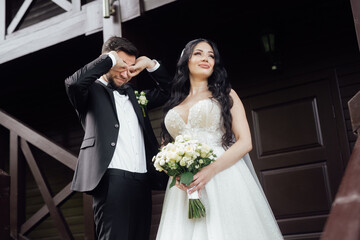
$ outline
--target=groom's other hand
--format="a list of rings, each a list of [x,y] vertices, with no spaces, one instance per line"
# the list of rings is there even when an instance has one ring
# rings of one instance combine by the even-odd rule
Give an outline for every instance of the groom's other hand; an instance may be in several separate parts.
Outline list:
[[[140,72],[144,70],[145,68],[150,69],[156,66],[156,61],[152,60],[145,56],[140,56],[142,57],[137,58],[135,63],[134,65],[129,67],[129,73],[131,77],[137,76]]]

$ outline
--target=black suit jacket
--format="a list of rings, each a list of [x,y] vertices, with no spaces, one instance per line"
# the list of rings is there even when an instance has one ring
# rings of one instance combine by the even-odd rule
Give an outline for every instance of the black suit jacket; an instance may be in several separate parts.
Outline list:
[[[78,115],[85,132],[83,141],[81,146],[71,188],[72,190],[82,192],[91,192],[97,186],[105,172],[113,156],[115,149],[120,127],[115,106],[113,91],[96,80],[111,69],[112,65],[112,61],[110,57],[106,55],[102,55],[76,72],[65,80],[66,91],[72,104]],[[139,123],[143,130],[145,143],[147,168],[151,183],[153,189],[165,189],[167,179],[166,174],[156,172],[151,160],[154,155],[158,152],[159,146],[146,113],[146,117],[144,117],[133,90],[130,86],[127,91],[130,100],[138,117]],[[160,106],[169,98],[170,79],[164,68],[161,66],[157,70],[150,74],[157,84],[157,88],[150,90],[146,90],[146,96],[149,101],[147,107],[149,109]]]

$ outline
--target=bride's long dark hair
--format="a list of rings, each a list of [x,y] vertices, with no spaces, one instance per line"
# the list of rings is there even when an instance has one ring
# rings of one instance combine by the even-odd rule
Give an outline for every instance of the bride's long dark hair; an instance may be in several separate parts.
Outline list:
[[[175,75],[173,80],[170,99],[164,106],[164,117],[168,111],[178,105],[188,96],[190,89],[190,84],[188,62],[192,55],[196,45],[201,42],[206,42],[212,47],[215,58],[215,62],[212,75],[208,79],[208,88],[212,94],[212,98],[216,99],[221,107],[223,125],[225,132],[222,138],[222,144],[224,148],[228,148],[233,143],[232,120],[230,110],[233,104],[232,98],[230,96],[231,86],[227,78],[227,73],[221,62],[219,52],[216,44],[209,40],[200,38],[190,41],[185,47],[178,61]],[[161,125],[162,131],[161,135],[165,144],[173,140],[167,130],[163,121]]]

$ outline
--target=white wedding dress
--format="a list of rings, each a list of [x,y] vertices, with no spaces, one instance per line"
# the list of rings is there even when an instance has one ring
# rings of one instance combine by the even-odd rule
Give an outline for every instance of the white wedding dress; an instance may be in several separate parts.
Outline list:
[[[283,239],[275,219],[254,171],[249,157],[247,155],[231,167],[215,175],[207,184],[202,192],[201,200],[206,209],[206,217],[198,219],[188,219],[188,201],[187,194],[176,187],[167,188],[163,205],[161,219],[156,240],[274,240]],[[207,144],[213,148],[218,157],[224,152],[221,142],[221,138],[223,134],[221,122],[221,110],[219,105],[216,101],[209,99],[205,99],[198,102],[189,109],[187,124],[175,109],[171,109],[165,117],[165,125],[168,131],[173,138],[180,134],[188,134],[202,142]]]

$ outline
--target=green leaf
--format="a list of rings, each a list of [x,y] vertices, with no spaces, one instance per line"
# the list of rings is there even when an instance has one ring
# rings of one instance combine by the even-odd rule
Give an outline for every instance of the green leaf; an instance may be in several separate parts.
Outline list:
[[[169,188],[173,187],[176,183],[176,178],[174,177],[172,177],[172,181],[170,185],[169,184]]]
[[[193,180],[193,178],[194,174],[190,172],[184,172],[186,173],[182,173],[180,176],[180,182],[186,185],[189,185]]]

